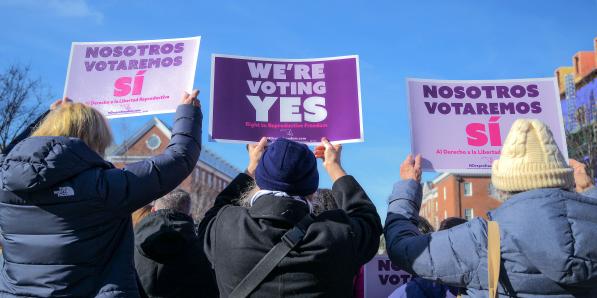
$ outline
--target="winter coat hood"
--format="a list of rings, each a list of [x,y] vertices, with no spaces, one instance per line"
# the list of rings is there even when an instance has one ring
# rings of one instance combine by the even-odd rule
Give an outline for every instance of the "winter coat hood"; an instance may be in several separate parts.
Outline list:
[[[22,141],[17,145],[6,155],[0,158],[0,188],[5,191],[14,191],[33,192],[51,187],[59,182],[66,180],[90,168],[98,167],[111,168],[111,164],[103,160],[101,156],[87,146],[81,139],[65,137],[32,137]]]
[[[135,265],[141,285],[148,297],[158,297],[163,298],[174,297],[178,298],[203,297],[209,298],[218,297],[218,292],[215,279],[215,274],[203,251],[202,240],[195,232],[195,228],[192,218],[185,214],[173,210],[163,209],[150,214],[135,226],[135,249],[134,253]]]
[[[181,254],[191,247],[196,240],[196,236],[194,230],[194,224],[192,218],[188,215],[173,210],[163,209],[151,213],[138,224],[135,228],[135,241],[137,251],[146,257],[159,262],[166,262],[170,259],[178,258]]]

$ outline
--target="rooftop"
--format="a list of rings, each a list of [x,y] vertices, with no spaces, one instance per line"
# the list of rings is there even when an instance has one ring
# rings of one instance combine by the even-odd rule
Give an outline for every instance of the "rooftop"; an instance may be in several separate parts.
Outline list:
[[[106,155],[110,160],[110,157],[115,157],[124,155],[133,144],[134,144],[154,126],[161,130],[169,139],[172,133],[171,131],[171,127],[158,118],[153,116],[152,119],[147,122],[135,133],[131,136],[127,138],[119,145],[110,146],[106,151]],[[241,171],[225,160],[212,150],[202,144],[202,148],[200,154],[199,161],[204,163],[226,175],[233,179]]]

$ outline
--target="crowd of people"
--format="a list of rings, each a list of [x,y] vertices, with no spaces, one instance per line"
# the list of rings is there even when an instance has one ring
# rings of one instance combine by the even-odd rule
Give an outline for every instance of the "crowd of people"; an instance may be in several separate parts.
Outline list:
[[[388,214],[383,228],[378,213],[362,186],[342,168],[342,147],[325,139],[312,150],[306,145],[283,139],[270,142],[265,138],[247,147],[249,165],[216,198],[213,206],[198,224],[189,216],[191,200],[189,194],[176,188],[193,170],[201,150],[201,110],[196,91],[184,95],[175,115],[170,143],[161,154],[119,169],[103,159],[103,154],[112,141],[111,130],[105,118],[93,108],[64,99],[56,101],[47,112],[13,141],[0,156],[0,241],[3,248],[0,265],[0,297],[349,297],[358,296],[355,285],[362,268],[377,252],[382,232],[391,262],[416,276],[389,297],[486,297],[491,294],[490,276],[490,223],[499,226],[497,294],[502,297],[597,297],[597,209],[597,190],[582,164],[573,160],[568,164],[555,143],[548,126],[537,120],[519,119],[514,123],[505,141],[500,158],[493,163],[491,180],[505,202],[500,207],[488,213],[489,221],[479,217],[469,221],[452,218],[445,221],[437,233],[419,214],[422,199],[421,180],[421,156],[408,156],[400,167],[400,177],[388,201]],[[331,189],[319,189],[318,158],[334,184]]]

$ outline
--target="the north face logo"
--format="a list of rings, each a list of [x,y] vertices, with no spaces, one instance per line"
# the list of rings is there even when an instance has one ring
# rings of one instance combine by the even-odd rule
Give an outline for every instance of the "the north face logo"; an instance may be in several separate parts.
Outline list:
[[[74,190],[72,187],[68,187],[59,187],[58,190],[55,190],[54,193],[56,196],[61,197],[74,196],[75,194]]]

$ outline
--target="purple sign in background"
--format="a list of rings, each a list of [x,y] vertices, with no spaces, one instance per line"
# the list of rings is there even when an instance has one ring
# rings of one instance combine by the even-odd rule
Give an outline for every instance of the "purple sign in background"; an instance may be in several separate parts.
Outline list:
[[[376,255],[374,258],[364,265],[363,275],[364,289],[364,297],[368,298],[387,297],[395,291],[399,287],[405,284],[411,280],[412,275],[407,272],[400,269],[391,262],[387,255]]]
[[[72,44],[71,52],[64,91],[64,95],[75,101],[84,103],[97,109],[109,118],[123,117],[174,112],[184,91],[188,92],[192,91],[200,41],[200,37],[139,41],[109,42],[76,42]]]
[[[423,166],[424,171],[490,173],[492,162],[500,157],[501,148],[513,122],[520,118],[539,119],[548,125],[561,152],[567,159],[567,149],[557,86],[554,78],[474,81],[450,81],[419,79],[407,79],[411,122],[411,135],[412,153],[421,153],[424,159]]]
[[[361,111],[358,56],[350,56],[315,59],[277,59],[216,55],[212,55],[212,66],[211,111],[209,138],[216,141],[249,143],[257,141],[264,136],[272,139],[281,137],[309,144],[319,143],[322,137],[340,143],[363,141],[363,133]]]

